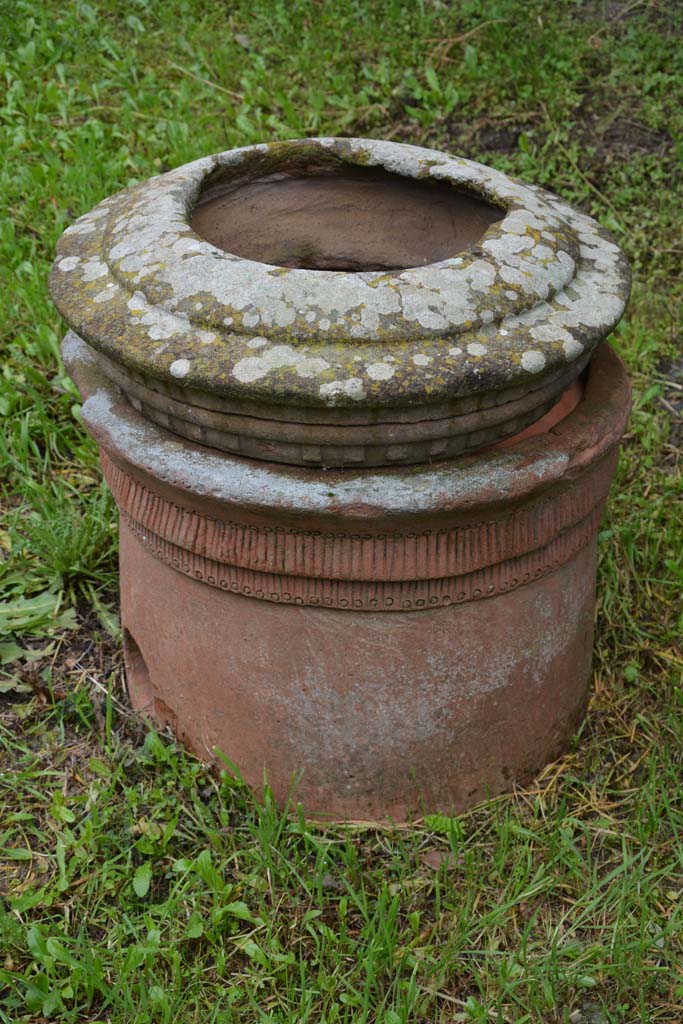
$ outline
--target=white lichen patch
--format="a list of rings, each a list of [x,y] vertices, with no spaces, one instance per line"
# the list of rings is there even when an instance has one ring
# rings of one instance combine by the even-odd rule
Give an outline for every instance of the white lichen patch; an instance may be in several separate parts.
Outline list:
[[[531,255],[536,259],[544,261],[554,258],[555,254],[553,249],[548,246],[539,243],[532,248]]]
[[[532,338],[538,341],[547,343],[572,341],[573,337],[566,329],[554,324],[551,319],[551,322],[540,323],[529,328],[529,332]]]
[[[486,354],[487,350],[486,346],[480,343],[471,343],[467,345],[467,350],[468,354],[473,356],[480,357]]]
[[[190,365],[190,360],[181,358],[172,362],[169,368],[169,371],[174,378],[184,378],[189,372],[191,363]]]
[[[425,367],[429,365],[432,361],[432,357],[426,355],[421,353],[418,353],[412,356],[413,362],[416,366]]]
[[[562,342],[563,349],[567,360],[572,361],[582,354],[584,350],[584,347],[580,341],[572,336]]]
[[[58,260],[56,264],[58,269],[63,272],[70,272],[76,269],[80,265],[81,261],[80,257],[76,256],[69,256]]]
[[[313,377],[322,373],[330,367],[327,361],[319,357],[309,357],[289,345],[275,345],[259,356],[245,357],[237,362],[232,370],[233,376],[243,384],[250,383],[263,378],[272,371],[285,368],[291,370],[300,377],[305,378]]]
[[[366,392],[363,386],[363,382],[360,378],[352,377],[345,380],[337,380],[325,383],[320,386],[319,391],[320,396],[330,405],[338,404],[339,399],[349,398],[355,401],[362,401],[366,396]]]
[[[370,379],[377,381],[383,381],[388,380],[393,377],[395,370],[393,366],[386,362],[374,362],[366,366],[366,372]]]
[[[543,370],[546,363],[546,359],[543,353],[538,350],[527,350],[522,354],[521,363],[522,367],[528,372],[537,373]]]
[[[173,314],[166,312],[163,308],[149,305],[142,292],[135,292],[132,297],[128,300],[127,305],[131,313],[131,323],[147,328],[147,336],[153,340],[160,340],[169,338],[176,334],[186,334],[190,329],[190,321],[186,314]]]
[[[88,213],[81,217],[64,231],[64,235],[71,236],[86,236],[94,234],[98,229],[98,222],[107,217],[109,211],[109,207],[114,197],[109,197]]]
[[[496,269],[493,264],[485,260],[476,260],[465,270],[465,276],[469,283],[471,288],[478,292],[484,292],[491,288],[495,281],[496,277]]]
[[[84,282],[89,283],[102,277],[108,274],[108,266],[96,257],[92,257],[84,261],[80,269],[81,277]]]

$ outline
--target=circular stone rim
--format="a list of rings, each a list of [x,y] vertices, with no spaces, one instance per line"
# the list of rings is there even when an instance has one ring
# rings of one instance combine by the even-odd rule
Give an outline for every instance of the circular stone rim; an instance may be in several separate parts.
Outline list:
[[[542,189],[521,183],[490,167],[437,151],[373,140],[320,138],[247,147],[197,160],[106,199],[64,232],[50,279],[52,298],[73,329],[93,347],[124,367],[159,382],[240,401],[262,401],[277,405],[361,410],[425,405],[517,387],[533,389],[579,365],[618,322],[628,299],[630,279],[626,256],[599,224]],[[444,261],[389,273],[276,268],[227,253],[193,233],[189,215],[205,182],[215,173],[258,174],[315,159],[382,168],[404,176],[432,178],[469,191],[506,211],[476,244]]]

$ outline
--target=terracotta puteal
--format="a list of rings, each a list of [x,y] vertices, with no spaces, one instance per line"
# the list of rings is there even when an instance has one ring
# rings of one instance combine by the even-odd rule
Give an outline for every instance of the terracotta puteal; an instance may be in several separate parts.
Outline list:
[[[430,150],[363,139],[314,139],[237,149],[197,161],[108,198],[63,233],[49,287],[69,326],[63,357],[84,398],[83,421],[100,446],[103,469],[120,511],[122,620],[128,685],[133,704],[208,760],[223,753],[257,789],[266,777],[280,802],[291,794],[311,817],[404,820],[431,811],[455,812],[526,781],[566,747],[585,707],[590,677],[595,597],[596,535],[630,406],[629,385],[621,362],[605,342],[629,299],[629,271],[624,255],[600,225],[551,194],[472,161]]]

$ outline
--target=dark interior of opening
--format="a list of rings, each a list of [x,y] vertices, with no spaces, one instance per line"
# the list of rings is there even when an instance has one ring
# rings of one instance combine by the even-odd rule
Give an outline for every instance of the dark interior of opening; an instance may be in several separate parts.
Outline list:
[[[491,224],[503,218],[505,211],[468,192],[460,191],[445,182],[406,178],[381,169],[343,165],[338,168],[312,167],[292,173],[283,171],[237,182],[230,173],[211,179],[202,190],[190,219],[194,231],[217,247],[240,257],[276,266],[316,270],[371,271],[392,271],[421,266],[448,258],[479,241]]]
[[[124,660],[129,694],[138,708],[145,707],[152,709],[154,701],[154,695],[149,670],[138,644],[128,629],[124,627],[123,634],[123,642]]]

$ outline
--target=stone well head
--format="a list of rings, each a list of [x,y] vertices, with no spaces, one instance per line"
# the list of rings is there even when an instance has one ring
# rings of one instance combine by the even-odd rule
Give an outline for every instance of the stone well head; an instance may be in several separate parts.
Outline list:
[[[450,457],[514,435],[547,412],[585,367],[595,347],[620,319],[628,294],[628,269],[622,252],[597,223],[550,194],[477,163],[429,150],[366,140],[316,139],[240,149],[192,163],[111,197],[67,230],[60,243],[50,287],[56,303],[76,332],[96,351],[101,367],[146,417],[186,438],[235,454],[289,464],[334,467],[405,465]]]
[[[404,145],[359,139],[314,139],[238,149],[200,160],[109,197],[67,230],[60,241],[49,287],[71,329],[63,345],[64,360],[84,396],[83,421],[100,445],[103,468],[121,514],[121,595],[127,679],[133,703],[204,757],[221,750],[256,787],[266,775],[282,801],[296,776],[295,796],[310,815],[372,819],[460,809],[526,780],[565,747],[585,705],[591,664],[597,531],[629,409],[629,385],[619,359],[603,342],[623,313],[629,290],[628,264],[618,246],[596,222],[547,192],[460,157]]]

